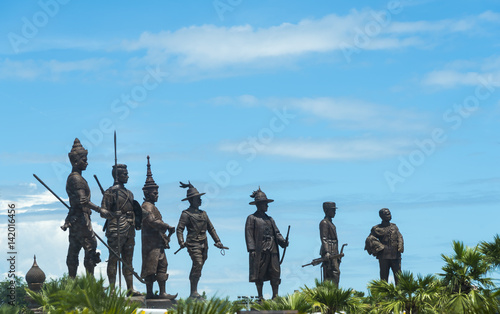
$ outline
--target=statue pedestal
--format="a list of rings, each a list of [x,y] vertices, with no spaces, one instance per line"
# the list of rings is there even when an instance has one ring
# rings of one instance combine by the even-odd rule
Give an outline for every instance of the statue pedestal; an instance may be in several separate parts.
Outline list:
[[[170,309],[177,303],[176,300],[156,299],[146,299],[145,302],[145,307],[149,309]]]

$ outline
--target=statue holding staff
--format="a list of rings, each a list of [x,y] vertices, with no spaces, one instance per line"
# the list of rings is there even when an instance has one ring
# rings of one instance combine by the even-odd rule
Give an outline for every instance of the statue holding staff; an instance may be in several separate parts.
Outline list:
[[[100,216],[107,219],[106,237],[109,247],[119,254],[125,263],[132,265],[133,256],[135,244],[135,229],[140,230],[142,221],[142,210],[139,203],[134,200],[134,194],[124,187],[129,178],[127,166],[123,164],[113,165],[112,174],[116,184],[106,190],[104,194],[101,206],[105,211]],[[111,287],[115,287],[118,263],[118,258],[110,252],[109,255],[107,269],[108,280]],[[133,289],[133,271],[124,266],[123,273],[129,295],[142,295]]]
[[[78,258],[80,250],[83,248],[85,252],[84,261],[84,265],[86,270],[89,274],[93,274],[95,266],[101,261],[100,254],[96,252],[97,242],[93,230],[90,217],[92,211],[101,212],[101,208],[90,201],[91,193],[87,181],[82,177],[82,173],[88,166],[87,158],[88,152],[81,144],[78,138],[76,138],[71,150],[68,154],[72,167],[72,171],[67,178],[66,187],[70,205],[68,214],[64,224],[61,228],[66,231],[69,227],[69,244],[66,262],[68,269],[68,275],[73,278],[76,276],[79,263]]]

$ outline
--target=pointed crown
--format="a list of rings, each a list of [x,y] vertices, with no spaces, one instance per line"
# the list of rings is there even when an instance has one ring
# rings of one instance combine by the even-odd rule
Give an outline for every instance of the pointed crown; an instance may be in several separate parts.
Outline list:
[[[261,190],[260,185],[258,189],[258,190],[255,191],[249,196],[255,199],[254,200],[248,204],[253,205],[260,202],[265,202],[270,203],[275,201],[271,199],[268,199],[265,193]]]
[[[73,162],[77,156],[82,155],[87,155],[88,153],[88,152],[82,145],[79,139],[77,138],[75,138],[74,143],[71,150],[68,154],[69,159]]]
[[[144,184],[143,190],[149,190],[158,189],[159,187],[155,182],[152,176],[150,161],[150,157],[148,155],[147,158],[147,172],[145,186]]]

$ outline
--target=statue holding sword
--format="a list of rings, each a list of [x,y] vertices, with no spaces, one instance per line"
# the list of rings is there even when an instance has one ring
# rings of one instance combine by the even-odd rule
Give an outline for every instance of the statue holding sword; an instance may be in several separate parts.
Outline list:
[[[268,199],[266,195],[260,188],[253,192],[251,196],[255,200],[248,204],[257,206],[257,211],[247,217],[245,228],[245,237],[248,253],[249,251],[249,281],[255,283],[257,290],[259,299],[263,299],[263,285],[264,281],[270,281],[272,289],[272,298],[277,297],[279,286],[281,282],[280,275],[280,259],[278,246],[285,248],[289,245],[288,238],[288,234],[286,239],[282,236],[273,218],[267,215],[268,204],[275,200]]]
[[[207,258],[208,248],[207,231],[214,241],[216,247],[222,250],[228,248],[223,246],[206,212],[200,209],[202,203],[201,196],[205,194],[198,191],[190,182],[187,184],[180,182],[180,188],[187,188],[187,196],[182,201],[188,200],[190,205],[188,209],[183,210],[177,226],[176,234],[180,248],[176,253],[181,249],[186,247],[192,260],[192,266],[189,277],[190,283],[190,298],[195,299],[202,298],[198,292],[197,289],[203,266]],[[186,239],[184,242],[184,229],[188,229]]]
[[[161,213],[155,205],[158,199],[158,187],[153,178],[148,155],[146,183],[143,188],[144,196],[144,202],[142,205],[142,230],[141,234],[142,242],[142,268],[141,277],[145,278],[147,292],[146,299],[151,299],[155,298],[164,299],[175,299],[177,295],[166,294],[166,282],[168,278],[167,269],[168,264],[165,252],[165,250],[170,248],[169,244],[171,235],[175,232],[175,227],[171,226],[163,221]],[[153,294],[153,283],[156,281],[159,287],[159,296]],[[168,231],[168,235],[164,234]]]

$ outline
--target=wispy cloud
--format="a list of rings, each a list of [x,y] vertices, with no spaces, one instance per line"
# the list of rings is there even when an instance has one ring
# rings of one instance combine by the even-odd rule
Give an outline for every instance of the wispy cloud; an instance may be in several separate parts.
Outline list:
[[[218,105],[232,105],[252,107],[259,106],[266,106],[272,108],[286,108],[299,113],[301,117],[305,117],[330,122],[333,129],[352,130],[374,130],[380,132],[405,132],[422,131],[427,129],[429,125],[429,118],[425,113],[416,111],[409,109],[401,109],[394,106],[380,105],[357,99],[347,98],[318,97],[314,98],[270,98],[260,99],[252,95],[242,95],[237,97],[219,97],[212,100],[212,103]]]
[[[414,144],[410,141],[405,139],[380,139],[371,138],[369,139],[361,139],[317,140],[277,140],[273,141],[272,145],[265,146],[259,153],[264,155],[316,160],[335,160],[339,161],[360,160],[370,160],[400,155],[405,153]],[[228,152],[240,152],[241,147],[239,143],[227,143],[219,145],[220,150]]]
[[[478,61],[462,60],[457,60],[449,63],[442,69],[433,71],[425,75],[422,81],[424,85],[440,87],[441,88],[452,88],[462,86],[476,86],[480,84],[484,85],[488,84],[492,86],[500,86],[500,56],[495,56]]]
[[[17,213],[24,213],[28,211],[32,212],[47,211],[51,211],[59,209],[59,207],[53,206],[55,207],[47,206],[58,202],[54,197],[49,191],[43,191],[45,192],[34,194],[29,194],[21,196],[13,197],[9,199],[0,199],[0,207],[4,208],[8,208],[8,204],[15,204]],[[7,212],[5,211],[0,214],[0,215],[5,214],[6,216]],[[66,202],[69,200],[63,198]],[[31,185],[29,189],[32,189]]]
[[[96,72],[108,67],[113,62],[105,58],[95,58],[73,61],[65,61],[51,60],[47,61],[43,60],[12,60],[7,58],[5,59],[0,59],[0,79],[23,79],[32,80],[41,78],[50,80],[57,79],[61,74],[73,72]]]
[[[297,57],[313,53],[323,53],[341,50],[348,44],[353,44],[359,34],[367,36],[363,30],[367,25],[377,21],[377,16],[381,16],[381,12],[366,9],[361,11],[353,10],[348,14],[343,16],[331,14],[319,19],[305,19],[297,23],[286,23],[266,28],[255,28],[250,25],[227,27],[220,27],[212,25],[192,26],[173,31],[164,31],[156,33],[145,32],[136,40],[123,41],[123,48],[127,50],[148,50],[145,58],[148,62],[161,63],[174,60],[184,66],[195,66],[201,68],[211,68],[247,64],[271,58]],[[431,21],[398,22],[389,20],[386,25],[380,24],[380,31],[361,48],[367,50],[377,50],[396,49],[404,47],[426,45],[425,34],[441,35],[472,30],[482,22],[496,21],[497,13],[489,11],[477,16],[471,16],[466,18]]]

